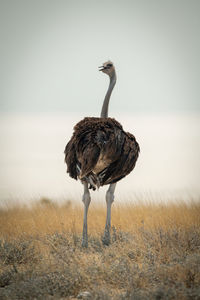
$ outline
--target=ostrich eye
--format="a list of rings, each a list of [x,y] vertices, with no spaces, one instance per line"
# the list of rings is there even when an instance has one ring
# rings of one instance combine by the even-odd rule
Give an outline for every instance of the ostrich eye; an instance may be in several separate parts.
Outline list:
[[[114,65],[111,64],[107,64],[107,67],[112,67]]]

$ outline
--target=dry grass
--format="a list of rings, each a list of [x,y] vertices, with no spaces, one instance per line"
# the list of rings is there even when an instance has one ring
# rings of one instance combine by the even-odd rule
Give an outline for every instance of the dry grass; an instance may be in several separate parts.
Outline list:
[[[200,299],[200,204],[194,203],[187,205],[183,203],[166,205],[144,204],[117,206],[113,206],[112,217],[112,244],[108,247],[102,245],[101,238],[105,221],[105,207],[91,207],[88,215],[89,239],[89,249],[81,249],[82,214],[83,216],[82,206],[73,207],[69,202],[61,207],[57,206],[47,199],[43,199],[31,209],[24,207],[15,207],[0,211],[0,299],[77,299],[114,299],[118,300],[149,299]],[[88,291],[88,293],[80,295],[84,291]]]

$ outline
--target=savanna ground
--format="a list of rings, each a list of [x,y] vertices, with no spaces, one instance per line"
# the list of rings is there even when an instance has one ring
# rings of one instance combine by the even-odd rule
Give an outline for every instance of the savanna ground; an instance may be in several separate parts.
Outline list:
[[[81,248],[81,239],[83,206],[73,206],[68,202],[60,207],[47,199],[43,199],[31,208],[23,207],[12,207],[0,210],[0,299],[78,299],[107,300],[112,299],[116,300],[163,299],[200,299],[200,203],[194,202],[187,205],[180,202],[176,204],[141,204],[113,205],[112,216],[112,228],[111,232],[112,242],[110,246],[103,246],[101,240],[105,222],[106,206],[96,207],[91,205],[88,216],[89,236],[89,245],[87,249]]]

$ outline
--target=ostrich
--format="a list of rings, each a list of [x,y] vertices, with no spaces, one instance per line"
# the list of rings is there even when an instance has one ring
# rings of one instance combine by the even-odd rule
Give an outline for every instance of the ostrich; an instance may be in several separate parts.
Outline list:
[[[88,247],[87,222],[87,215],[91,199],[89,189],[95,190],[101,186],[110,184],[106,194],[107,212],[105,228],[102,239],[103,245],[110,245],[111,207],[114,200],[114,192],[116,187],[116,183],[131,172],[135,166],[140,150],[138,143],[133,135],[124,131],[120,123],[113,118],[108,117],[108,107],[111,94],[116,82],[116,75],[115,68],[112,62],[108,61],[103,64],[98,71],[101,71],[109,76],[110,82],[103,104],[100,118],[96,117],[86,117],[75,125],[73,134],[65,149],[65,161],[67,165],[67,171],[72,178],[76,179],[80,179],[84,187],[84,193],[82,199],[84,206],[84,214],[82,238],[82,247]]]

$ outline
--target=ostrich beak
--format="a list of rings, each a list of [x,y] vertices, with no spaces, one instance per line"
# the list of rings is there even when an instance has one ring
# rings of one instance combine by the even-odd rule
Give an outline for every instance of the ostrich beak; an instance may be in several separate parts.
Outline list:
[[[103,66],[98,67],[99,69],[99,71],[101,71],[105,69],[105,67]]]

